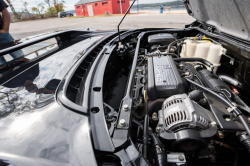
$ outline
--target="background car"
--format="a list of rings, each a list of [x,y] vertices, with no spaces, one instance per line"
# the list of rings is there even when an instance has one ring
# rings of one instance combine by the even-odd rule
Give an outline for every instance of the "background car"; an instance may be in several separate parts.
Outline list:
[[[65,12],[59,12],[58,15],[58,17],[63,18],[69,16],[70,17],[75,16],[71,13]]]

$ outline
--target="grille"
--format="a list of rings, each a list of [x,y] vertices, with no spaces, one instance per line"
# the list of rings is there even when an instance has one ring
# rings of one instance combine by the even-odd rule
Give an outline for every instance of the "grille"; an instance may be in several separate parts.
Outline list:
[[[69,100],[77,104],[78,104],[77,98],[77,94],[79,93],[83,94],[84,93],[84,89],[80,89],[80,85],[84,80],[84,83],[86,79],[89,71],[93,63],[98,55],[102,50],[104,46],[112,40],[116,35],[115,34],[110,36],[97,45],[85,58],[80,65],[76,71],[73,75],[71,79],[67,88],[66,95]]]

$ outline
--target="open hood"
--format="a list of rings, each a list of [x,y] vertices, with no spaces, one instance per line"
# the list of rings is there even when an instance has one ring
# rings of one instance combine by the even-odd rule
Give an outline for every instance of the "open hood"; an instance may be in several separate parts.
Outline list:
[[[209,25],[214,26],[220,31],[229,35],[248,41],[250,41],[250,18],[249,11],[250,1],[248,0],[185,0],[186,7],[188,11],[189,14],[193,17],[199,22],[205,23]]]

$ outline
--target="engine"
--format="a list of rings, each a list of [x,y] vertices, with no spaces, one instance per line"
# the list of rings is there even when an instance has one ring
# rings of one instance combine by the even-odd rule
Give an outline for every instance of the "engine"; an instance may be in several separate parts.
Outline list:
[[[124,152],[130,157],[137,154],[146,160],[142,161],[154,166],[191,166],[195,165],[222,166],[234,166],[239,165],[246,166],[250,161],[249,155],[250,149],[250,107],[246,104],[250,102],[249,91],[250,82],[246,82],[247,73],[241,71],[249,71],[249,67],[244,67],[240,61],[233,58],[239,55],[232,53],[232,47],[216,39],[205,36],[202,32],[179,30],[144,31],[126,36],[114,47],[106,66],[103,85],[104,113],[108,131],[115,149],[115,154],[124,160]],[[136,165],[143,165],[141,160],[136,160]],[[125,148],[123,153],[117,152]],[[109,53],[111,48],[107,47]]]
[[[212,163],[216,161],[216,154],[215,145],[219,144],[224,147],[231,148],[228,144],[219,141],[224,137],[224,132],[239,133],[234,138],[238,140],[239,137],[244,140],[248,140],[248,135],[241,132],[246,130],[245,121],[240,119],[240,114],[238,114],[236,109],[244,110],[250,112],[249,108],[237,95],[237,90],[228,84],[234,83],[238,86],[240,83],[229,76],[224,78],[217,75],[219,69],[221,57],[225,54],[227,50],[214,40],[207,38],[203,36],[190,38],[175,39],[174,34],[155,34],[148,37],[148,44],[141,48],[135,75],[132,96],[133,94],[134,121],[137,125],[140,121],[144,121],[144,125],[149,127],[148,133],[144,130],[142,138],[143,147],[141,150],[142,154],[148,145],[144,145],[150,140],[152,141],[150,147],[153,148],[154,159],[148,159],[160,166],[161,157],[166,156],[168,164],[173,165],[185,165],[192,160],[199,160],[208,159]],[[145,123],[148,117],[150,124]],[[146,135],[150,136],[148,141]]]

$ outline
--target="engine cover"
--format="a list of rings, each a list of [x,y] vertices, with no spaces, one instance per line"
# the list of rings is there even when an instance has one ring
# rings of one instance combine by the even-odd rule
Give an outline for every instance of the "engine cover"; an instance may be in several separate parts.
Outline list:
[[[173,95],[185,93],[187,90],[188,86],[186,82],[181,76],[171,56],[164,56],[160,57],[149,57],[148,59],[147,78],[147,85],[146,89],[148,90],[148,95],[149,99],[164,98],[169,97]]]

